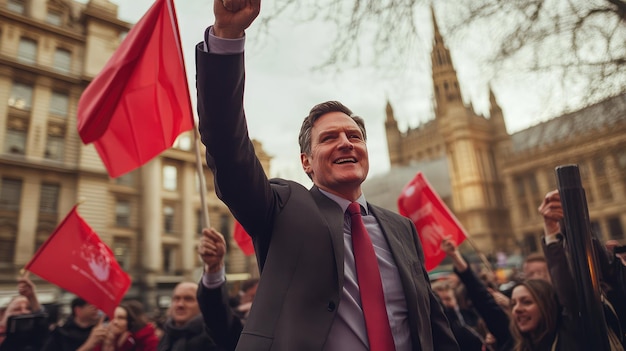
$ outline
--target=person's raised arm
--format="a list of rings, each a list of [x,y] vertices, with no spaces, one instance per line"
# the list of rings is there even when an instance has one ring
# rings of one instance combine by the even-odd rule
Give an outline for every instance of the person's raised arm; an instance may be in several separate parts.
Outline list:
[[[36,294],[35,287],[34,283],[29,279],[29,273],[27,270],[25,274],[18,279],[18,283],[17,285],[19,294],[27,298],[31,309],[31,312],[34,313],[42,312],[42,307],[40,304]]]
[[[225,240],[222,234],[212,228],[210,229],[203,229],[202,236],[198,248],[198,252],[204,263],[204,274],[198,290],[198,301],[204,321],[215,343],[223,350],[234,350],[237,344],[242,328],[242,323],[232,312],[228,303],[228,293],[226,287],[224,273],[224,257],[226,250],[226,245]]]
[[[215,36],[227,39],[234,39],[243,37],[245,31],[259,14],[260,10],[261,0],[214,0],[214,9],[215,21],[213,27],[213,32]]]
[[[464,272],[469,268],[467,263],[458,250],[456,244],[452,241],[451,237],[445,237],[442,241],[441,246],[442,250],[452,259],[454,268],[459,272]]]

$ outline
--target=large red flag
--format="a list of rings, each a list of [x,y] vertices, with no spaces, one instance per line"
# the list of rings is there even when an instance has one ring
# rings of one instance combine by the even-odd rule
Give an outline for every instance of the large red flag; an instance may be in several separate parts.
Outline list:
[[[119,304],[131,283],[130,277],[121,269],[109,247],[104,244],[93,230],[78,214],[75,205],[66,217],[39,249],[25,268],[52,283],[79,296],[88,302],[96,306],[112,318],[114,310]]]
[[[409,218],[414,222],[422,244],[425,257],[425,265],[428,272],[438,266],[447,254],[441,248],[441,242],[444,237],[450,236],[456,245],[460,245],[466,238],[467,234],[458,221],[445,204],[432,188],[421,172],[418,172],[414,179],[409,182],[404,188],[398,199],[398,208],[400,214]]]
[[[165,150],[171,147],[179,134],[193,128],[193,116],[176,16],[172,0],[157,0],[136,25],[132,28],[123,42],[104,67],[82,94],[78,106],[78,132],[84,144],[93,142],[110,176],[115,178],[144,164]]]
[[[238,221],[235,220],[235,224],[233,236],[238,245],[244,254],[248,256],[254,254],[254,248],[252,239]]]

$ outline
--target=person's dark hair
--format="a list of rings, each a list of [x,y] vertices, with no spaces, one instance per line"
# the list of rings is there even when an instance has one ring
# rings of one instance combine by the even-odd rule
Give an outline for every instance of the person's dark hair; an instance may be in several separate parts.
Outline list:
[[[140,330],[148,324],[148,320],[144,312],[143,305],[139,301],[133,300],[129,300],[121,303],[119,307],[124,309],[127,314],[127,327],[130,332],[134,333]]]
[[[367,140],[366,130],[365,128],[364,121],[361,117],[354,115],[350,109],[338,101],[326,101],[315,106],[310,110],[309,115],[304,118],[299,135],[300,152],[310,156],[311,150],[311,135],[313,126],[317,119],[328,113],[335,112],[341,112],[346,114],[356,122],[362,132],[364,140]]]
[[[541,320],[535,331],[528,333],[521,333],[516,324],[514,318],[511,318],[511,323],[510,328],[515,340],[514,351],[529,351],[533,350],[548,337],[553,337],[557,331],[558,323],[560,316],[560,305],[555,291],[551,284],[541,279],[530,279],[517,284],[513,289],[524,286],[534,298],[541,314]]]
[[[77,297],[71,301],[71,315],[74,316],[75,316],[75,308],[78,307],[83,307],[88,304],[83,298]]]

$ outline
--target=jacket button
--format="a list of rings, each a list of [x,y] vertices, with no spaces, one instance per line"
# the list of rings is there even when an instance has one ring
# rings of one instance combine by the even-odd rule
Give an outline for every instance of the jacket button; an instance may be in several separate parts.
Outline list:
[[[329,312],[333,312],[335,310],[336,306],[334,302],[332,301],[331,300],[328,304],[327,309]]]

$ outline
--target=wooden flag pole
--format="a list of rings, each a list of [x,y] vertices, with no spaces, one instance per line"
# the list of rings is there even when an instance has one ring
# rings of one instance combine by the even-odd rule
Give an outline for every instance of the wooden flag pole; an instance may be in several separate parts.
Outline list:
[[[209,212],[208,211],[206,183],[200,151],[200,142],[198,128],[194,125],[193,133],[194,137],[193,147],[195,152],[196,164],[196,168],[199,181],[201,203],[202,215],[201,217],[202,221],[202,228],[210,228]]]

